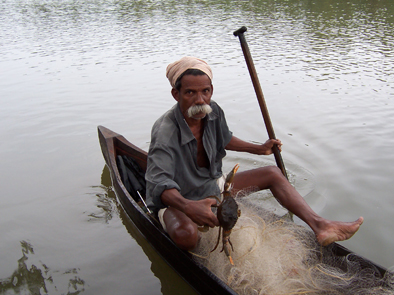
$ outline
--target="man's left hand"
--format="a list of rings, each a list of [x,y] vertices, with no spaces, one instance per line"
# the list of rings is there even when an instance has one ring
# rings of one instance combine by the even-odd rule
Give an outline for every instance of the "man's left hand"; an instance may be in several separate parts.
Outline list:
[[[265,142],[265,143],[261,145],[261,155],[269,155],[273,153],[273,148],[276,144],[280,152],[282,151],[281,145],[282,147],[282,142],[278,139],[270,139]]]

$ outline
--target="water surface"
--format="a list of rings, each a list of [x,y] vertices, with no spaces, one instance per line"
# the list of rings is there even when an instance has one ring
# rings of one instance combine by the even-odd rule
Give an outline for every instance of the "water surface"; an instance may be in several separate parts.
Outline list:
[[[174,104],[164,72],[167,64],[185,55],[199,56],[211,64],[214,74],[214,98],[224,109],[230,127],[237,136],[249,141],[264,142],[267,136],[239,43],[231,33],[243,25],[249,27],[246,36],[260,79],[277,137],[284,142],[283,157],[293,183],[319,215],[332,219],[353,220],[364,215],[365,223],[355,237],[341,244],[386,267],[394,266],[391,250],[394,244],[391,225],[394,215],[393,197],[394,96],[393,43],[394,4],[390,1],[294,1],[105,1],[5,0],[0,3],[0,84],[1,186],[0,233],[1,238],[0,269],[1,292],[5,294],[131,294],[183,294],[191,292],[187,285],[163,262],[138,233],[117,203],[98,143],[96,125],[103,125],[125,136],[136,145],[148,150],[151,126],[160,115]],[[229,153],[224,169],[229,169],[238,161],[243,169],[275,163],[271,157],[256,157],[245,154]]]

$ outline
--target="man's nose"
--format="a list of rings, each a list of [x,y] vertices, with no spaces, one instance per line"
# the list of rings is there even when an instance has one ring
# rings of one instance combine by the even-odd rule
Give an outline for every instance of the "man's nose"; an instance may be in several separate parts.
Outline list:
[[[196,104],[205,104],[205,102],[204,97],[202,93],[198,92],[197,95],[196,100]]]

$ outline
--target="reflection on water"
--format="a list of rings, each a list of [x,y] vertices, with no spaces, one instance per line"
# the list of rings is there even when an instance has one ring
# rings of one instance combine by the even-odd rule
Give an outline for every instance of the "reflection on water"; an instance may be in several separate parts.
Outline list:
[[[162,294],[167,295],[173,295],[196,294],[194,290],[161,258],[135,226],[129,217],[118,202],[116,200],[116,196],[112,188],[112,184],[108,167],[106,165],[102,171],[101,182],[102,186],[106,188],[108,194],[103,198],[107,198],[112,203],[114,199],[117,207],[112,209],[118,212],[123,223],[129,233],[137,242],[141,247],[151,262],[151,269],[154,274],[160,281]]]
[[[96,220],[102,222],[108,223],[112,219],[114,215],[119,215],[118,209],[117,207],[116,198],[111,194],[112,190],[111,186],[107,186],[101,185],[103,186],[92,186],[93,189],[97,189],[105,192],[96,193],[97,201],[97,205],[98,211],[88,214],[90,218],[89,221],[93,221]]]
[[[73,66],[82,66],[92,62],[104,66],[119,55],[121,65],[132,64],[135,60],[162,53],[197,51],[189,46],[190,42],[197,42],[205,46],[203,50],[212,53],[214,57],[228,62],[238,55],[232,49],[225,46],[232,43],[231,32],[239,27],[239,19],[253,30],[252,45],[257,44],[255,57],[256,61],[263,60],[267,62],[269,67],[288,66],[290,71],[305,71],[317,80],[334,79],[343,74],[363,73],[366,69],[379,79],[386,82],[385,74],[391,71],[393,36],[392,25],[394,21],[394,5],[392,1],[336,1],[332,0],[314,1],[264,1],[260,0],[248,1],[197,1],[123,1],[72,1],[39,0],[31,2],[16,2],[11,14],[4,1],[0,6],[0,11],[6,28],[0,35],[9,49],[16,48],[31,56],[57,56],[66,60],[68,54],[79,54],[81,59],[74,62]],[[11,59],[16,57],[10,52],[4,51],[0,54]],[[26,48],[19,47],[14,37],[19,38]],[[208,43],[219,42],[220,50]],[[23,26],[22,30],[15,27],[15,22]],[[375,43],[376,47],[371,47],[370,43]]]
[[[29,260],[34,253],[33,247],[28,241],[22,241],[20,242],[22,249],[22,256],[18,261],[18,267],[9,278],[0,279],[0,294],[30,294],[34,295],[41,294],[58,294],[77,295],[84,291],[85,281],[78,276],[78,269],[70,269],[61,273],[55,270],[51,270],[48,266],[41,262],[38,264],[32,264]]]

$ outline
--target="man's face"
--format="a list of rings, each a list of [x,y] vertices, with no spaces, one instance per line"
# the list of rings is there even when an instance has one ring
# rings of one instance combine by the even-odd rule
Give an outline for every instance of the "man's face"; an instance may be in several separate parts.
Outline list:
[[[206,112],[199,112],[189,117],[187,112],[190,107],[195,106],[209,105],[210,103],[213,92],[213,87],[209,78],[207,75],[200,75],[196,76],[192,75],[186,75],[182,77],[180,90],[173,89],[172,92],[173,97],[179,102],[181,110],[186,120],[191,119],[198,120],[202,119],[206,116]]]

